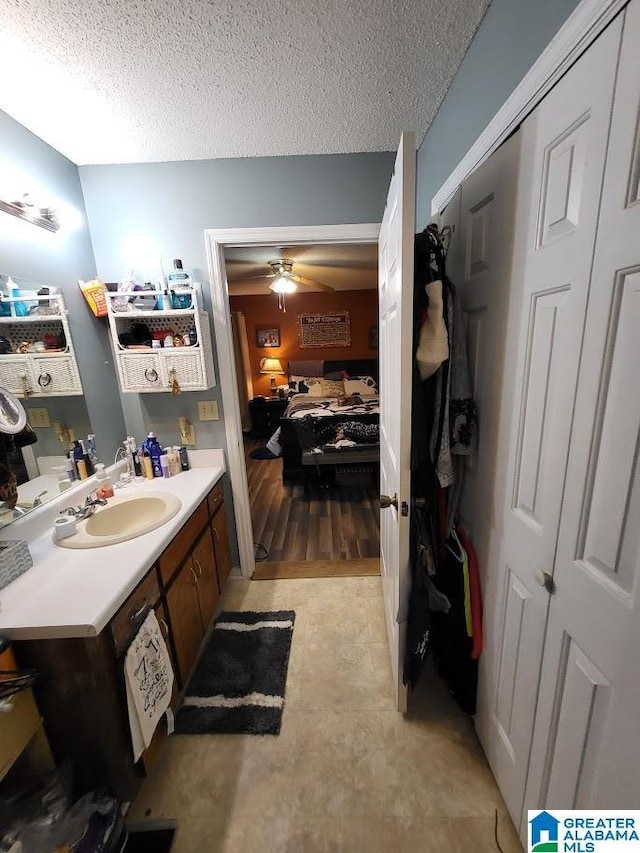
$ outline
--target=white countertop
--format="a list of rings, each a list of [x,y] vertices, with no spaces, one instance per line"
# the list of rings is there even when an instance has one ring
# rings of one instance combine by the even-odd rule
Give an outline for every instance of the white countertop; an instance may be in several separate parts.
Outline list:
[[[122,543],[101,548],[74,550],[61,548],[52,542],[52,523],[61,508],[59,499],[2,530],[1,539],[26,539],[34,562],[31,569],[0,591],[0,635],[15,640],[80,637],[93,637],[100,633],[209,491],[225,472],[222,452],[212,451],[220,463],[197,467],[168,479],[157,479],[128,485],[120,494],[166,491],[179,497],[183,505],[176,516],[152,532]],[[84,494],[66,492],[63,505],[83,503]]]

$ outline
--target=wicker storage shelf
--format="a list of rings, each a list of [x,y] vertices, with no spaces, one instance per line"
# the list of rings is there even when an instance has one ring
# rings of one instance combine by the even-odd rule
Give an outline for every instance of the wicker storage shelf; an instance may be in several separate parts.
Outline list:
[[[0,355],[0,385],[19,397],[31,397],[70,396],[82,395],[83,390],[70,332],[67,312],[62,294],[50,294],[45,299],[55,305],[56,314],[30,315],[24,317],[10,316],[0,317],[0,335],[8,340],[11,349],[10,353]],[[48,335],[55,335],[61,340],[61,351],[32,351],[25,353],[18,352],[19,347],[26,345],[33,346],[36,342],[45,340]]]
[[[199,291],[194,289],[192,293],[193,308],[145,311],[113,311],[113,295],[108,295],[107,301],[110,330],[120,386],[122,393],[164,393],[177,390],[183,391],[206,390],[215,386],[215,378],[209,322],[207,314],[199,308]],[[121,346],[120,336],[133,330],[136,323],[144,323],[151,332],[164,332],[184,338],[192,327],[196,329],[197,344],[191,346],[150,349],[134,349]]]

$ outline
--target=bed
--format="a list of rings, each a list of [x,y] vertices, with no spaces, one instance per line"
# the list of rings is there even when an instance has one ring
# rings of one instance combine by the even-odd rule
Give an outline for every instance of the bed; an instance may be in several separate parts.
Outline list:
[[[288,404],[281,422],[280,440],[283,462],[283,481],[302,480],[306,485],[311,474],[333,475],[333,481],[339,484],[360,483],[370,480],[379,463],[379,398],[377,393],[378,365],[375,359],[294,363],[289,364]]]

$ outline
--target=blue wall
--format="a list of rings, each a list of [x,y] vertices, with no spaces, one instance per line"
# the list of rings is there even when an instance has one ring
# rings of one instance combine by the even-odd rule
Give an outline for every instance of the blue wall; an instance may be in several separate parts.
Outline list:
[[[117,443],[122,440],[124,429],[119,393],[105,326],[91,315],[79,290],[76,280],[94,278],[96,270],[83,197],[77,167],[63,156],[6,114],[0,111],[0,173],[8,190],[17,187],[60,208],[62,228],[54,235],[0,211],[0,272],[62,288],[67,303],[72,336],[78,360],[89,418],[97,436],[98,449],[107,463],[112,462]],[[57,404],[51,400],[52,421],[57,418]]]
[[[131,265],[141,270],[146,280],[158,280],[160,255],[170,268],[172,258],[179,257],[197,281],[208,282],[204,236],[205,229],[219,228],[380,222],[394,159],[391,153],[232,159],[145,164],[79,167],[90,225],[98,272],[105,281],[117,281]],[[178,442],[177,416],[185,415],[195,424],[198,447],[225,447],[223,422],[197,422],[197,401],[211,398],[221,403],[218,387],[206,392],[186,393],[172,399],[169,395],[121,395],[128,429],[138,436],[146,428],[154,428],[161,441]],[[206,308],[210,309],[208,286],[204,288]],[[214,353],[216,362],[224,353]]]
[[[516,87],[576,6],[579,0],[493,0],[433,122],[418,151],[416,221],[419,230],[431,219],[431,199]]]

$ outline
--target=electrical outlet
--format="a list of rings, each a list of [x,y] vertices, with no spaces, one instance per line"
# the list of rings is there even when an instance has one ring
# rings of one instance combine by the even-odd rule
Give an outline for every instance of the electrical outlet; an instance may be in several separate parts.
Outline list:
[[[198,404],[199,421],[212,420],[219,420],[218,405],[217,401],[200,401]]]
[[[28,418],[30,425],[34,428],[49,428],[51,425],[48,409],[44,408],[28,408]]]

